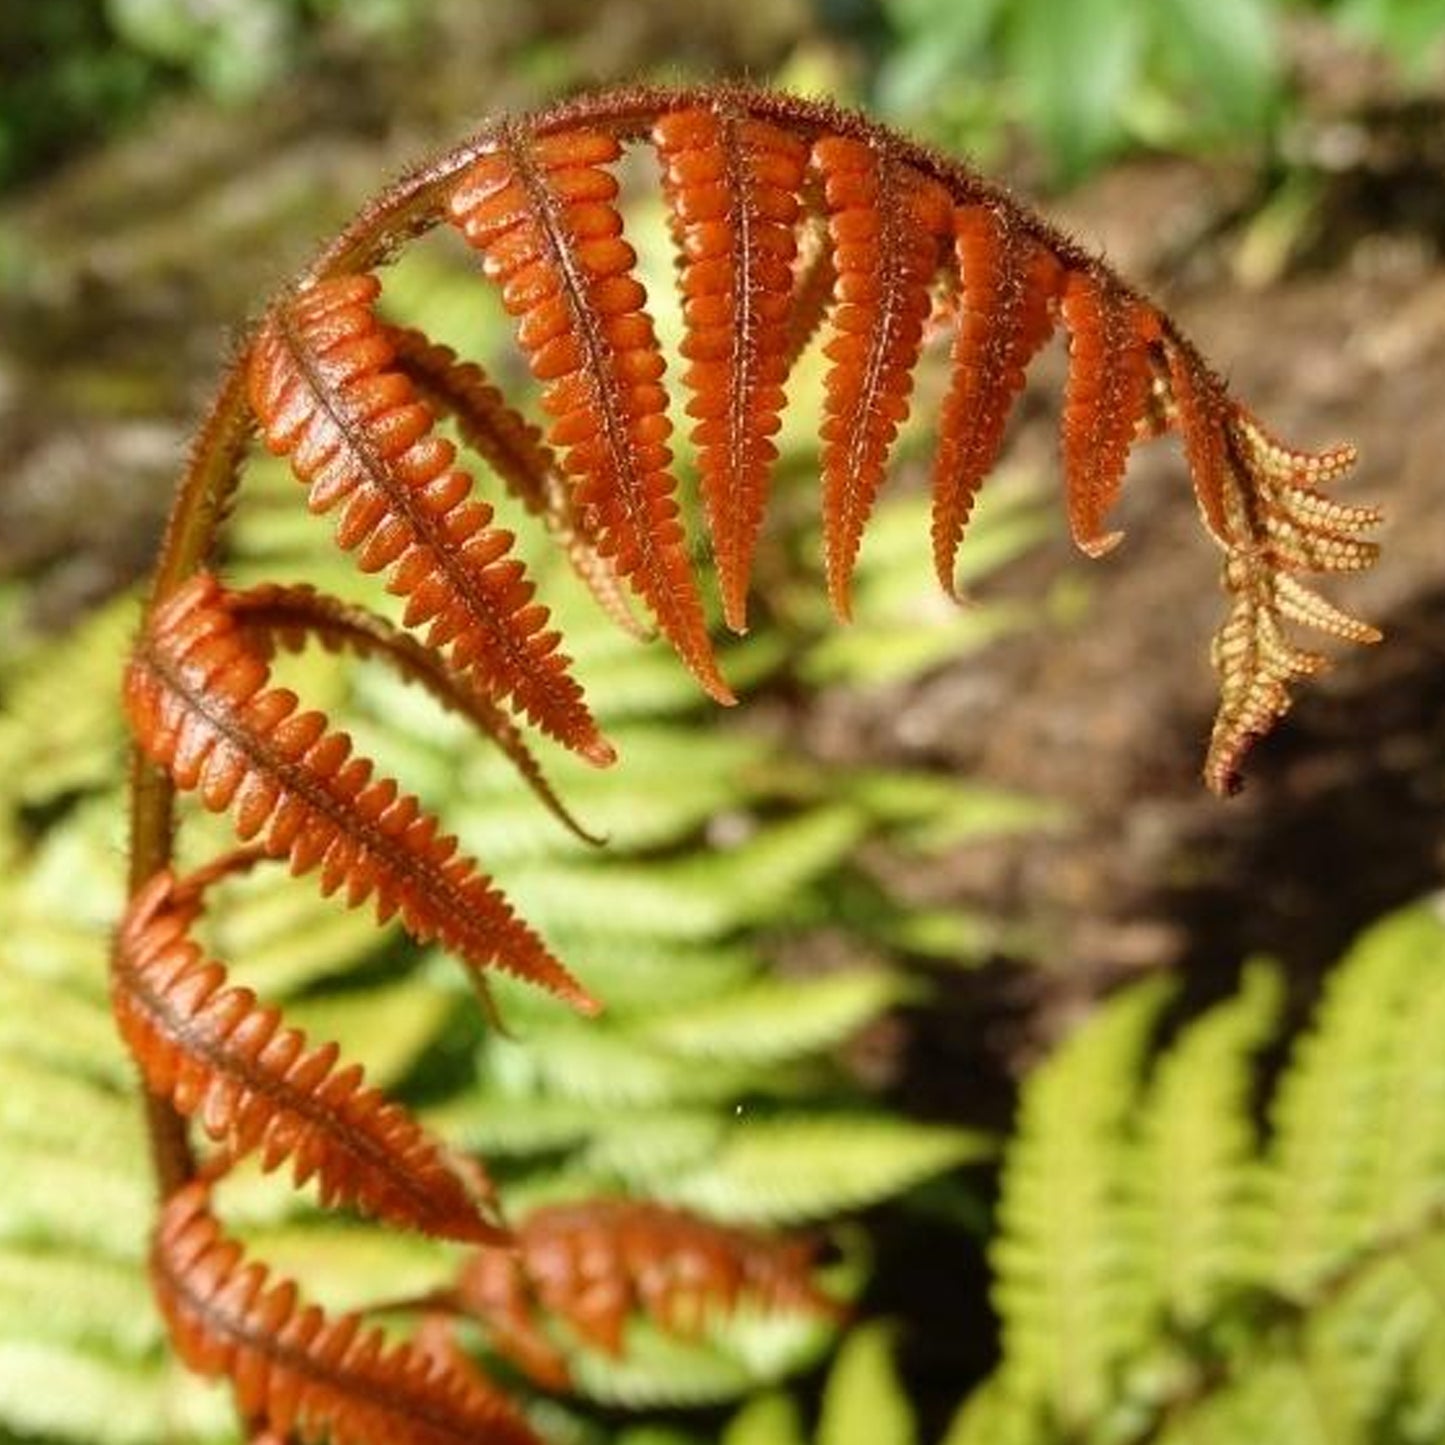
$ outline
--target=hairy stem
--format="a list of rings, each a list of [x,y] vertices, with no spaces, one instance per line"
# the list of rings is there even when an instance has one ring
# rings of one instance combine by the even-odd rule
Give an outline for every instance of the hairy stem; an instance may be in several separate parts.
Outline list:
[[[245,392],[243,358],[238,358],[225,378],[201,430],[169,518],[146,611],[147,616],[197,570],[210,551],[235,486],[251,425]],[[133,893],[172,861],[175,788],[165,771],[146,759],[137,747],[132,756],[130,783],[129,889]],[[167,1197],[195,1176],[196,1165],[183,1120],[168,1100],[146,1092],[145,1115],[155,1177],[162,1196]]]

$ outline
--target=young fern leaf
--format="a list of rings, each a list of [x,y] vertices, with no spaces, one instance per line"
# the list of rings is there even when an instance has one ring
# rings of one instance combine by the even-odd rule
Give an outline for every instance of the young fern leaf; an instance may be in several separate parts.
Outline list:
[[[648,640],[652,634],[632,614],[621,578],[598,550],[598,540],[569,496],[554,453],[543,441],[540,430],[511,407],[476,362],[460,362],[451,348],[431,341],[420,331],[390,326],[384,330],[395,351],[394,361],[434,412],[453,416],[466,446],[483,457],[530,514],[539,516],[605,614],[638,640]]]
[[[1121,486],[1129,448],[1145,418],[1152,380],[1148,346],[1161,336],[1158,313],[1105,279],[1086,272],[1074,272],[1067,278],[1059,310],[1070,334],[1069,367],[1062,423],[1062,448],[1070,524],[1076,544],[1090,557],[1100,557],[1119,543],[1122,533],[1103,531],[1103,520]]]
[[[537,1208],[517,1226],[515,1252],[480,1250],[468,1261],[458,1282],[457,1301],[483,1321],[497,1349],[543,1386],[565,1389],[570,1376],[565,1361],[534,1315],[534,1303],[566,1321],[582,1339],[613,1355],[621,1354],[628,1317],[639,1310],[668,1332],[685,1336],[697,1335],[711,1318],[732,1313],[743,1301],[768,1309],[839,1315],[839,1305],[820,1291],[812,1281],[813,1248],[806,1242],[777,1239],[715,1224],[667,1207],[643,1201],[596,1200]]]
[[[205,959],[192,937],[206,886],[235,860],[227,859],[186,880],[162,872],[132,900],[117,937],[112,975],[113,1002],[118,1025],[153,1094],[169,1099],[182,1115],[197,1116],[208,1135],[224,1147],[226,1163],[255,1152],[267,1172],[291,1161],[297,1187],[315,1176],[322,1204],[348,1203],[394,1225],[465,1242],[498,1244],[510,1241],[509,1231],[485,1218],[462,1176],[407,1112],[365,1084],[360,1065],[340,1066],[336,1044],[310,1048],[303,1032],[283,1025],[278,1009],[260,1005],[250,989],[228,986],[224,966]],[[490,1205],[490,1187],[478,1170],[471,1175]]]
[[[683,260],[680,283],[687,331],[679,351],[691,363],[682,380],[691,394],[686,413],[697,420],[692,433],[727,625],[737,632],[746,632],[746,600],[754,550],[761,525],[785,396],[800,190],[808,161],[807,146],[783,129],[720,109],[701,108],[666,114],[654,126],[653,139],[664,164],[664,184]]]
[[[470,860],[458,854],[456,841],[390,779],[376,780],[369,760],[353,755],[348,735],[329,730],[322,713],[298,710],[298,698],[287,689],[271,687],[264,654],[248,641],[216,579],[202,572],[152,615],[127,671],[125,699],[139,745],[185,790],[195,790],[210,811],[230,812],[241,840],[257,839],[269,857],[287,858],[295,875],[319,869],[321,891],[328,895],[342,889],[351,908],[374,896],[381,921],[396,915],[418,940],[436,939],[459,956],[480,986],[485,968],[498,967],[551,991],[586,1013],[598,1006]]]
[[[277,646],[296,652],[313,639],[332,650],[345,650],[366,658],[379,658],[391,664],[403,678],[424,688],[443,708],[463,716],[496,745],[548,811],[579,839],[598,846],[606,840],[587,831],[569,812],[551,786],[514,720],[489,697],[476,689],[468,676],[451,671],[440,655],[378,615],[302,584],[293,586],[263,585],[230,595],[229,606],[233,615],[265,657]]]
[[[474,672],[479,687],[536,722],[542,729],[593,762],[604,766],[616,756],[597,729],[557,647],[559,635],[546,629],[548,610],[532,601],[535,588],[511,552],[512,534],[492,526],[493,508],[471,497],[471,478],[453,465],[454,448],[432,434],[435,417],[396,362],[393,344],[373,311],[380,288],[374,277],[361,276],[320,283],[277,304],[250,350],[249,393],[271,451],[289,456],[297,477],[309,486],[309,507],[322,513],[342,507],[335,540],[368,572],[390,569],[388,590],[406,599],[405,625],[426,626],[428,647],[448,646],[454,667]]]
[[[617,180],[602,167],[621,158],[621,145],[605,132],[579,129],[567,134],[534,138],[504,127],[496,150],[478,160],[451,193],[451,217],[471,246],[482,252],[485,272],[501,285],[503,305],[517,320],[517,337],[543,390],[543,407],[554,417],[548,439],[563,452],[563,469],[577,479],[573,502],[599,536],[599,549],[651,609],[661,630],[710,694],[723,703],[734,701],[714,659],[674,494],[663,362],[634,269],[636,258],[616,206]]]
[[[835,304],[830,317],[835,334],[823,349],[832,364],[826,379],[822,461],[826,564],[830,601],[839,619],[850,617],[849,583],[865,526],[882,482],[897,428],[908,415],[908,399],[931,305],[930,287],[939,264],[941,239],[952,221],[947,191],[862,140],[830,136],[814,144],[813,159],[823,181],[831,244]]]
[[[152,1250],[150,1272],[177,1353],[197,1373],[230,1380],[243,1416],[279,1436],[351,1445],[541,1445],[502,1393],[485,1385],[474,1370],[463,1374],[405,1342],[388,1347],[383,1332],[353,1313],[331,1316],[303,1300],[291,1280],[274,1282],[264,1265],[246,1260],[242,1247],[225,1236],[211,1211],[207,1186],[193,1182],[171,1197],[163,1208]]]
[[[942,408],[933,478],[932,534],[935,568],[941,587],[956,598],[956,556],[980,487],[997,459],[1011,405],[1024,384],[1026,367],[1054,330],[1053,309],[1062,273],[1059,262],[1034,239],[1007,208],[979,205],[959,208],[954,214],[955,248],[961,283],[952,358],[952,380]]]

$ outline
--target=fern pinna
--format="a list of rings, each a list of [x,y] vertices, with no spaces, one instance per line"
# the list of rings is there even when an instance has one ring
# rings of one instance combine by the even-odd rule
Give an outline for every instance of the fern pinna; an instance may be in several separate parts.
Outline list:
[[[952,594],[957,550],[1030,361],[1060,325],[1069,341],[1061,449],[1069,520],[1077,545],[1098,556],[1118,539],[1106,526],[1134,440],[1172,430],[1180,436],[1206,530],[1223,552],[1229,612],[1213,652],[1223,694],[1204,772],[1212,789],[1231,791],[1246,748],[1288,708],[1287,683],[1324,665],[1285,635],[1290,622],[1361,642],[1378,635],[1307,588],[1299,574],[1368,567],[1375,511],[1334,502],[1318,489],[1353,462],[1347,446],[1317,455],[1286,449],[1237,401],[1170,319],[1093,257],[969,170],[863,119],[819,103],[734,87],[620,90],[492,125],[379,196],[263,314],[224,382],[178,491],[151,604],[127,673],[126,704],[136,738],[131,904],[114,952],[114,1008],[148,1085],[151,1133],[165,1204],[152,1261],[155,1284],[180,1354],[200,1371],[229,1378],[254,1429],[351,1441],[530,1438],[530,1431],[429,1324],[390,1349],[354,1315],[330,1320],[225,1239],[208,1187],[244,1154],[319,1180],[322,1198],[482,1249],[432,1313],[476,1313],[498,1349],[548,1386],[565,1386],[567,1370],[535,1323],[539,1306],[614,1349],[633,1307],[679,1330],[745,1296],[788,1309],[825,1310],[803,1249],[653,1207],[606,1200],[526,1221],[509,1234],[478,1163],[451,1156],[324,1044],[317,1049],[205,955],[193,934],[208,889],[228,873],[272,859],[458,955],[484,999],[490,970],[508,970],[588,1013],[600,1006],[433,817],[270,674],[274,653],[313,641],[380,659],[477,724],[566,823],[521,733],[531,725],[599,767],[614,761],[534,584],[440,422],[549,530],[603,609],[640,636],[639,605],[714,699],[733,700],[712,648],[673,473],[666,369],[619,204],[618,166],[634,147],[654,152],[676,251],[684,327],[681,381],[725,622],[740,632],[791,367],[816,330],[826,330],[821,479],[827,583],[834,611],[848,617],[851,575],[909,398],[930,315],[952,326],[952,378],[941,406],[932,482],[934,567]],[[206,568],[254,433],[289,462],[312,511],[333,517],[337,547],[399,599],[402,626],[299,585],[229,590]],[[460,231],[511,317],[548,423],[542,433],[473,363],[382,317],[377,269],[415,237],[446,223]],[[171,871],[176,790],[229,817],[245,847],[185,878]],[[193,1116],[218,1147],[198,1160],[185,1121]]]

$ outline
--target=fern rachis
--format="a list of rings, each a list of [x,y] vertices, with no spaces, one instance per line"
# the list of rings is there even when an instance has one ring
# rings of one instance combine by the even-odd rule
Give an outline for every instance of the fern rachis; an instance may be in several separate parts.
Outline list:
[[[131,913],[115,957],[115,1007],[153,1091],[149,1115],[166,1202],[154,1254],[156,1286],[181,1354],[202,1371],[230,1377],[253,1423],[282,1435],[294,1425],[344,1441],[443,1440],[475,1425],[484,1438],[528,1440],[531,1432],[438,1352],[403,1344],[388,1354],[356,1316],[329,1321],[222,1237],[175,1103],[225,1143],[211,1173],[259,1142],[270,1164],[293,1151],[324,1188],[398,1223],[477,1240],[494,1236],[460,1178],[327,1047],[308,1055],[298,1033],[200,958],[186,931],[208,874],[178,883],[170,873],[174,791],[189,790],[275,859],[459,954],[477,982],[501,967],[589,1012],[594,1000],[434,818],[269,674],[274,649],[313,640],[378,656],[481,726],[554,811],[561,811],[517,729],[526,721],[599,766],[613,761],[509,534],[435,427],[444,418],[550,532],[609,614],[635,632],[627,590],[717,701],[733,700],[717,664],[679,507],[664,360],[618,198],[616,168],[630,148],[655,151],[681,261],[687,401],[726,623],[740,631],[791,363],[820,326],[828,368],[822,423],[822,505],[829,600],[847,618],[852,571],[908,400],[930,314],[953,318],[952,379],[942,408],[933,486],[932,559],[951,592],[956,552],[1030,359],[1059,325],[1070,338],[1061,445],[1069,519],[1078,546],[1096,556],[1114,541],[1104,527],[1136,435],[1178,431],[1208,531],[1223,551],[1230,612],[1214,648],[1222,695],[1205,777],[1228,792],[1247,746],[1288,708],[1287,682],[1322,665],[1285,637],[1288,622],[1364,643],[1377,635],[1308,590],[1295,574],[1367,567],[1375,512],[1332,502],[1317,489],[1350,466],[1348,447],[1316,456],[1283,448],[1239,405],[1169,317],[1095,259],[965,167],[833,107],[739,87],[617,91],[495,124],[382,194],[269,307],[222,387],[178,492],[153,598],[127,677],[127,706],[141,757],[134,783]],[[606,1307],[527,1273],[528,1253],[478,1266],[496,1330],[547,1367],[520,1300],[529,1290],[614,1344],[621,1300],[673,1324],[678,1294],[652,1256],[669,1239],[697,1266],[697,1307],[730,1305],[741,1290],[804,1310],[824,1307],[796,1257],[655,1207],[600,1205],[536,1231],[590,1240]],[[335,514],[337,547],[403,601],[403,628],[303,588],[232,592],[203,570],[254,431],[289,463],[314,512]],[[544,439],[476,366],[379,317],[377,269],[412,238],[445,222],[458,229],[499,291],[550,422]]]

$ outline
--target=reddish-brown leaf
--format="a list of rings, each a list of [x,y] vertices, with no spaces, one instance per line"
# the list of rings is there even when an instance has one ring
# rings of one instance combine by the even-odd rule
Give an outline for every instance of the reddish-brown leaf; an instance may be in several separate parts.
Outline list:
[[[827,578],[831,603],[840,619],[850,616],[850,581],[864,529],[881,484],[898,427],[905,420],[925,323],[931,309],[930,285],[940,263],[940,240],[950,225],[952,207],[946,191],[879,148],[852,137],[829,136],[814,143],[813,161],[823,180],[835,276],[832,336],[823,349],[832,364],[827,375],[822,439],[823,507]]]
[[[315,1176],[322,1204],[347,1203],[392,1224],[466,1242],[506,1244],[510,1232],[484,1218],[461,1176],[408,1112],[365,1084],[361,1067],[341,1064],[336,1044],[312,1048],[303,1033],[283,1025],[278,1009],[261,1005],[250,989],[228,986],[224,966],[206,959],[192,937],[207,876],[180,881],[163,871],[132,899],[116,940],[111,994],[119,1027],[153,1094],[169,1099],[181,1114],[197,1117],[210,1137],[223,1145],[230,1160],[258,1151],[264,1171],[290,1161],[297,1186]]]
[[[493,509],[471,495],[472,480],[454,464],[454,447],[433,433],[435,417],[396,362],[394,344],[373,311],[380,284],[371,276],[324,281],[279,303],[267,317],[249,352],[250,396],[271,451],[289,456],[294,472],[309,487],[309,506],[319,514],[341,508],[335,538],[365,572],[389,569],[389,590],[407,599],[404,621],[411,628],[425,625],[428,646],[448,648],[455,667],[472,671],[479,686],[591,761],[605,766],[616,754],[599,733],[548,622],[548,611],[533,600],[535,587],[512,552],[513,535],[492,525]]]
[[[941,410],[933,478],[932,540],[935,569],[941,584],[951,596],[956,596],[955,569],[957,552],[980,487],[997,460],[1012,402],[1023,387],[1027,365],[1052,332],[1056,299],[1063,272],[1057,260],[1025,231],[1015,214],[1003,207],[975,205],[954,212],[955,247],[961,280],[952,357],[952,379]]]
[[[652,135],[664,165],[664,185],[682,258],[680,283],[686,332],[679,350],[690,364],[683,375],[701,484],[727,625],[746,632],[747,592],[757,537],[762,523],[788,369],[800,189],[809,157],[806,144],[777,127],[723,110],[700,108],[670,113],[657,121]]]
[[[481,1251],[472,1256],[459,1281],[458,1300],[486,1326],[497,1349],[539,1382],[557,1390],[567,1386],[567,1365],[534,1317],[533,1302],[565,1320],[583,1338],[609,1353],[621,1353],[627,1317],[639,1310],[670,1333],[695,1334],[711,1319],[728,1314],[744,1301],[763,1308],[839,1315],[840,1307],[812,1283],[813,1249],[807,1242],[774,1238],[715,1224],[678,1210],[645,1201],[605,1199],[537,1208],[517,1226],[515,1252]]]
[[[343,891],[349,907],[373,897],[380,920],[396,915],[418,940],[435,938],[461,958],[480,984],[485,968],[500,968],[559,995],[584,1012],[595,1012],[598,1005],[511,908],[501,893],[420,805],[389,779],[376,779],[371,761],[353,754],[348,735],[330,730],[322,713],[301,710],[294,692],[270,685],[266,659],[237,625],[224,591],[210,574],[199,574],[152,614],[126,672],[125,703],[138,743],[185,790],[196,790],[207,809],[230,812],[242,840],[258,839],[268,856],[288,859],[296,875],[319,869],[322,893]]]
[[[196,1373],[230,1381],[243,1416],[281,1435],[337,1445],[542,1445],[505,1397],[470,1371],[465,1375],[404,1342],[389,1346],[381,1330],[354,1313],[330,1315],[304,1300],[292,1280],[274,1281],[264,1265],[247,1260],[241,1247],[222,1233],[204,1184],[194,1183],[175,1193],[162,1210],[149,1262],[156,1293],[178,1355]]]
[[[1103,531],[1103,519],[1118,495],[1131,445],[1146,414],[1152,381],[1149,347],[1161,337],[1158,312],[1092,269],[1070,271],[1064,287],[1061,310],[1070,335],[1069,368],[1062,421],[1062,449],[1070,524],[1076,544],[1089,556],[1098,557],[1116,546],[1122,534]]]
[[[500,285],[503,304],[516,319],[519,342],[543,388],[542,405],[553,418],[548,440],[563,454],[563,469],[575,479],[574,503],[598,538],[599,549],[649,606],[661,630],[706,689],[722,703],[733,700],[713,657],[675,494],[663,363],[635,270],[636,254],[622,234],[616,180],[604,167],[620,157],[620,144],[610,135],[583,129],[537,139],[503,130],[496,150],[478,160],[455,185],[449,199],[450,216],[470,244],[482,253],[485,273]]]

